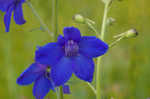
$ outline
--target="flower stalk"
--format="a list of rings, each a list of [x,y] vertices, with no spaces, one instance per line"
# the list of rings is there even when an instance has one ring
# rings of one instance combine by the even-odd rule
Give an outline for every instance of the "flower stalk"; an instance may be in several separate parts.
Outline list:
[[[54,20],[53,24],[54,38],[56,40],[57,40],[58,32],[58,0],[53,0],[53,20]],[[58,94],[57,98],[60,99],[64,99],[63,91],[63,87],[61,85],[58,89],[58,93],[56,94]]]
[[[101,99],[101,92],[102,94],[101,89],[101,85],[100,87],[101,83],[101,78],[99,77],[101,77],[100,73],[101,69],[100,65],[102,58],[103,57],[99,57],[97,60],[97,65],[96,78],[96,88],[97,92],[96,99]],[[100,37],[103,41],[104,39],[106,28],[107,20],[107,16],[109,7],[109,3],[107,3],[105,4],[104,13],[103,20],[102,24],[101,35],[99,35],[99,39]]]
[[[97,93],[96,90],[91,83],[87,82],[88,85],[96,96]]]
[[[63,87],[62,86],[58,89],[60,89],[59,93],[60,91],[59,95],[59,99],[64,99],[63,91]]]
[[[58,34],[58,0],[53,0],[53,21],[54,19],[53,24],[53,28],[54,34],[54,38],[56,41]]]
[[[88,27],[92,29],[96,34],[97,37],[99,34],[99,32],[97,30],[90,21],[89,22],[87,18],[85,22],[88,26]]]
[[[95,22],[87,18],[86,18],[79,14],[77,14],[73,16],[73,20],[78,23],[83,24],[85,24],[96,33],[96,37],[97,35],[98,37],[99,33],[95,27],[94,26]]]
[[[131,29],[123,33],[119,34],[113,37],[117,39],[109,45],[109,49],[110,48],[116,45],[120,40],[124,39],[135,38],[138,34],[137,30],[135,29]]]
[[[116,40],[109,45],[109,48],[111,48],[117,44],[120,40],[124,39],[125,36],[122,36]]]
[[[42,27],[43,27],[45,31],[47,31],[50,36],[53,37],[53,34],[49,29],[42,19],[34,8],[32,4],[31,5],[30,1],[26,1],[27,4],[31,9],[33,13],[36,17],[40,23]]]

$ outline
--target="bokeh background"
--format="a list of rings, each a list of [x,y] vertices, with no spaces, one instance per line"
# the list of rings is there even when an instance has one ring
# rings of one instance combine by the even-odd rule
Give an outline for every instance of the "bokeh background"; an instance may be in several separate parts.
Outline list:
[[[108,15],[109,17],[113,17],[116,21],[113,25],[109,27],[105,36],[105,41],[108,43],[112,43],[114,35],[124,32],[131,28],[136,28],[140,35],[136,38],[123,40],[115,47],[110,49],[103,59],[101,67],[102,81],[102,89],[103,99],[148,99],[150,96],[150,38],[150,6],[149,8],[150,0],[114,0],[114,1]],[[34,53],[37,46],[41,46],[47,43],[52,41],[52,37],[50,37],[48,33],[42,29],[38,20],[33,14],[31,10],[26,3],[23,6],[24,12],[24,16],[27,22],[21,26],[16,25],[14,21],[12,20],[10,32],[5,34],[5,31],[3,21],[3,17],[4,13],[0,12],[0,99],[34,99],[32,92],[32,85],[28,86],[20,86],[16,84],[16,80],[19,75],[34,61]],[[62,33],[63,27],[68,26],[74,26],[79,28],[84,35],[95,35],[92,30],[83,24],[77,24],[72,20],[72,16],[78,13],[82,15],[95,21],[98,29],[100,32],[102,20],[103,15],[104,5],[100,0],[59,0],[59,12],[58,19],[59,33]],[[86,83],[80,80],[75,77],[74,76],[68,84],[71,85],[71,95],[65,95],[65,99],[94,99],[96,98],[94,94]],[[52,9],[53,5],[52,0],[31,0],[31,2],[38,13],[48,27],[53,33],[53,14]],[[51,91],[45,99],[56,99],[56,94]]]

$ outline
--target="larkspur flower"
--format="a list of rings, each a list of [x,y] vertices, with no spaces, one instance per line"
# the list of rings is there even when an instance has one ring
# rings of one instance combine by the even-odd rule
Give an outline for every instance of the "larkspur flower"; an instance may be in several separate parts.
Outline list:
[[[26,1],[24,0],[0,0],[0,10],[4,12],[5,12],[4,18],[4,22],[6,29],[6,30],[4,31],[9,32],[10,25],[11,21],[12,12],[14,12],[14,19],[16,24],[21,25],[25,23],[24,16],[23,18],[22,4]]]
[[[60,35],[57,42],[49,43],[44,46],[40,47],[39,48],[36,52],[36,54],[35,61],[40,63],[43,64],[50,65],[52,66],[51,71],[51,77],[56,87],[62,85],[68,81],[71,77],[73,73],[79,78],[82,80],[90,82],[92,82],[93,78],[94,68],[94,63],[93,58],[100,56],[106,53],[108,49],[108,45],[104,42],[94,36],[81,36],[80,32],[77,28],[73,27],[65,27],[63,33],[64,33],[64,37]]]
[[[53,83],[52,78],[51,80],[49,73],[50,75],[50,67],[48,66],[43,65],[38,63],[34,63],[30,65],[29,68],[26,69],[20,76],[17,80],[17,84],[21,85],[25,86],[23,85],[28,85],[33,83],[34,81],[33,94],[34,95],[36,99],[44,99],[44,98],[50,90],[51,90],[55,91],[55,87]],[[62,85],[63,87],[63,92],[66,94],[70,94],[70,87],[67,85]]]
[[[49,74],[48,67],[44,65],[37,63],[32,63],[34,64],[30,64],[32,65],[24,71],[17,80],[17,83],[20,85],[28,85],[33,83],[34,81],[33,94],[36,98],[37,99],[43,99],[50,90],[50,89],[55,90],[54,87],[54,86],[49,76]]]

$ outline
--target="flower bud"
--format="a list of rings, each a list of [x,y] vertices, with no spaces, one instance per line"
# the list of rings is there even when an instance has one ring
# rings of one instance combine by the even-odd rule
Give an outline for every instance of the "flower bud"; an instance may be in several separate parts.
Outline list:
[[[107,19],[107,24],[108,26],[112,26],[113,24],[113,22],[114,24],[116,20],[113,18],[111,17]]]
[[[131,29],[127,31],[124,36],[126,37],[124,38],[132,38],[137,36],[138,35],[138,31],[137,33],[136,29]]]
[[[81,15],[79,14],[77,14],[73,16],[73,20],[78,23],[85,23],[85,18]]]

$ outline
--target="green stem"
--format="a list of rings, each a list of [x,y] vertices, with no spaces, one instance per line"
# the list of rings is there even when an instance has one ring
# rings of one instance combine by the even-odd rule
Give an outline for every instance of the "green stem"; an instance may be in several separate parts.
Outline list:
[[[90,22],[86,21],[86,23],[88,26],[89,27],[96,33],[96,36],[100,35],[99,34],[97,30]]]
[[[58,89],[58,94],[57,99],[64,99],[63,91],[63,87],[61,85]]]
[[[42,19],[36,11],[33,6],[29,1],[26,1],[26,2],[31,9],[33,13],[39,21],[41,25],[44,29],[45,30],[49,33],[50,36],[53,37],[53,34],[49,29]]]
[[[109,45],[109,48],[111,48],[117,44],[118,42],[124,38],[124,36],[123,36],[119,38],[113,42]]]
[[[107,19],[108,7],[109,4],[105,4],[104,13],[102,25],[101,33],[102,34],[98,37],[101,38],[103,41],[104,39],[106,28],[106,23]]]
[[[87,82],[88,85],[96,96],[97,93],[94,87],[92,86],[94,85],[90,85],[92,84]]]
[[[56,41],[58,34],[58,0],[53,0],[53,19],[54,21],[53,26],[54,34],[54,38]],[[57,89],[59,89],[57,93],[58,94],[57,98],[60,99],[64,99],[63,91],[63,87],[61,86]]]
[[[53,20],[54,20],[53,24],[53,28],[55,37],[54,37],[56,41],[58,34],[58,0],[53,0]]]
[[[96,79],[96,88],[97,92],[96,99],[101,99],[101,92],[102,94],[101,90],[101,86],[99,85],[101,85],[101,81],[100,76],[101,78],[100,71],[101,71],[100,68],[101,70],[100,65],[102,57],[99,57],[97,61],[97,66]],[[107,19],[108,7],[109,4],[105,4],[104,13],[102,27],[101,31],[101,35],[98,37],[101,38],[103,41],[104,39],[106,28],[106,23]]]

